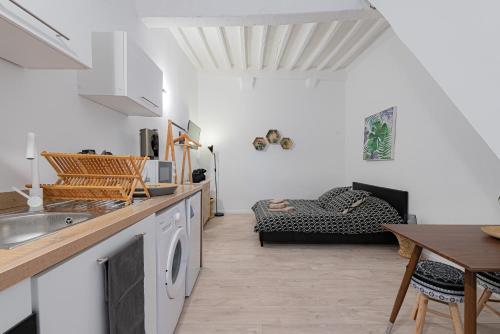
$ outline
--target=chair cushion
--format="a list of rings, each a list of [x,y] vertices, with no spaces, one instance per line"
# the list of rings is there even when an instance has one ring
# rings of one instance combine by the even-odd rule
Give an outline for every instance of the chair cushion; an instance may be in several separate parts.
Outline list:
[[[462,271],[454,267],[440,262],[426,260],[418,263],[412,278],[411,281],[411,285],[420,292],[428,296],[429,298],[449,303],[463,303],[464,299],[464,275]]]
[[[322,194],[318,199],[320,205],[324,208],[326,208],[329,202],[335,197],[341,194],[342,193],[347,191],[351,189],[351,187],[336,187]]]
[[[490,289],[493,293],[500,294],[500,272],[479,272],[481,273],[477,273],[477,280],[478,284],[484,288]]]
[[[348,190],[332,198],[328,204],[324,208],[328,210],[335,211],[339,213],[347,213],[352,208],[354,204],[363,200],[370,196],[369,192],[361,190]]]

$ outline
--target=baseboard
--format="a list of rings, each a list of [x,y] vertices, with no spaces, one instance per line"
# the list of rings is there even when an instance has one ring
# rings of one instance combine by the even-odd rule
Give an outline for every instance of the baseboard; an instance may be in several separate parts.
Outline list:
[[[223,212],[227,215],[234,214],[253,214],[253,211],[249,209],[250,210],[226,210]]]

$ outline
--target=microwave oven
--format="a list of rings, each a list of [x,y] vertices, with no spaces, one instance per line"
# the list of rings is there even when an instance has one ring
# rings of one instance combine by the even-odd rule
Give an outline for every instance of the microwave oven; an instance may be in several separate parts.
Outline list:
[[[147,183],[173,183],[173,165],[172,161],[158,160],[147,160],[144,168],[142,173],[143,181]]]

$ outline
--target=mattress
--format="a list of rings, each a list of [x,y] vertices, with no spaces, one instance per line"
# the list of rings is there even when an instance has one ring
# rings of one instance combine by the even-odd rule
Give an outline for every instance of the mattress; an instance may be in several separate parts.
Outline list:
[[[347,214],[343,214],[322,208],[318,200],[287,200],[296,209],[291,212],[277,212],[268,210],[268,200],[259,201],[252,206],[256,219],[255,232],[294,232],[317,233],[352,234],[378,233],[383,232],[381,224],[402,224],[403,220],[395,209],[384,200],[371,196],[363,204]]]

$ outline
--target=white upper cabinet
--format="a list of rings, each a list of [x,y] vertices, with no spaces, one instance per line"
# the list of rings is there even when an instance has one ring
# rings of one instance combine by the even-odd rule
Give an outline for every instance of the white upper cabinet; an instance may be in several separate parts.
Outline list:
[[[83,19],[90,9],[90,1],[44,0],[0,0],[0,57],[25,68],[42,69],[83,69],[90,68],[92,63],[91,52],[90,29]]]
[[[126,32],[94,32],[92,36],[92,48],[93,68],[89,70],[78,71],[78,82],[79,94],[93,101],[130,116],[142,116],[157,117],[162,115],[162,96],[163,74],[160,68],[148,57],[144,51],[131,41]]]

